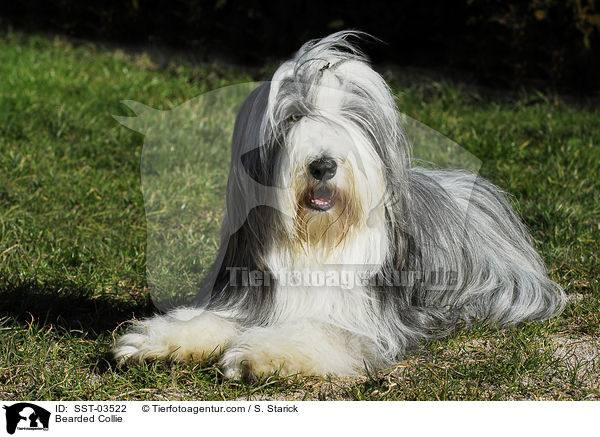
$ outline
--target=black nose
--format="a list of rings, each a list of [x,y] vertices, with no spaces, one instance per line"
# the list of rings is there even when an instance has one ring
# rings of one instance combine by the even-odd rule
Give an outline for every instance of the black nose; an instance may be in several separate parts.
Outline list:
[[[319,158],[309,164],[309,171],[312,176],[317,180],[322,181],[326,181],[334,177],[336,172],[337,166],[336,162],[332,159],[328,158]]]

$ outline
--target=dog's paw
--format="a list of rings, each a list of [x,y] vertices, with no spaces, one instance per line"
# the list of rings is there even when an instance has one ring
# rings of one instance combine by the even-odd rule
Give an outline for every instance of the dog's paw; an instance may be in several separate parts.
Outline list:
[[[148,359],[166,358],[177,349],[177,345],[168,342],[164,332],[170,330],[171,326],[159,316],[150,319],[140,320],[135,320],[130,322],[127,333],[118,338],[112,352],[115,359],[118,363],[122,363],[126,361],[142,361]]]
[[[190,359],[203,360],[220,355],[227,344],[238,332],[235,324],[209,312],[202,312],[192,318],[187,312],[183,318],[180,310],[165,316],[157,316],[147,319],[132,322],[127,333],[118,339],[112,352],[117,362],[121,363],[127,361],[140,361],[152,359],[168,359],[178,361],[182,361]]]
[[[305,320],[294,324],[278,326],[252,328],[233,340],[221,358],[220,362],[225,378],[240,379],[252,382],[259,378],[263,378],[275,373],[282,376],[287,376],[299,374],[323,376],[327,375],[348,376],[359,374],[362,368],[361,353],[356,340],[354,345],[347,333],[336,327],[310,320]]]
[[[236,347],[225,352],[221,359],[221,366],[225,377],[229,379],[240,380],[252,383],[257,381],[258,379],[267,377],[273,374],[278,374],[282,376],[287,376],[295,374],[302,373],[302,368],[295,369],[294,362],[288,357],[257,348],[249,349],[245,347]]]
[[[324,375],[330,372],[324,359],[316,351],[312,350],[302,342],[297,342],[290,338],[282,337],[276,334],[272,336],[268,334],[269,330],[263,331],[258,329],[248,333],[237,339],[231,344],[221,357],[220,363],[225,377],[231,379],[241,379],[247,382],[254,382],[260,378],[264,378],[276,373],[281,376],[288,376],[300,374],[309,375]]]

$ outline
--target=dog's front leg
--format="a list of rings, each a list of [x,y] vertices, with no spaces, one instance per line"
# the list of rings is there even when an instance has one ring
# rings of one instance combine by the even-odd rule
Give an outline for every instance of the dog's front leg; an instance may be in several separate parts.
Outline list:
[[[360,337],[332,325],[313,320],[304,320],[289,324],[250,328],[233,340],[221,358],[221,363],[226,377],[235,379],[242,378],[251,381],[275,373],[282,375],[302,374],[311,375],[354,375],[360,373],[364,366],[362,353],[363,347]]]
[[[235,322],[217,313],[196,308],[180,308],[163,315],[158,315],[145,319],[133,321],[126,334],[120,337],[112,351],[115,358],[119,363],[128,360],[141,361],[147,359],[170,359],[178,361],[189,359],[205,359],[212,356],[220,355],[233,337],[239,334],[240,328]]]

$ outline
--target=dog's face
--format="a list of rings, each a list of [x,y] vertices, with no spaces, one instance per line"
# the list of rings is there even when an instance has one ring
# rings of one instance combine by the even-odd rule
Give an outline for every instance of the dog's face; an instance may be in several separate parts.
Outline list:
[[[350,234],[366,226],[370,216],[382,213],[385,184],[381,161],[369,142],[352,123],[337,112],[328,113],[315,106],[312,112],[295,121],[286,137],[286,146],[281,156],[279,187],[283,187],[282,196],[279,203],[284,213],[293,219],[287,223],[294,228],[289,233],[305,249],[331,250],[343,246]]]
[[[396,116],[389,92],[381,77],[364,62],[353,59],[323,59],[315,57],[293,65],[283,64],[275,74],[270,89],[268,113],[272,131],[281,148],[275,184],[282,189],[277,204],[287,218],[284,223],[290,243],[305,252],[321,253],[345,249],[353,234],[368,232],[369,227],[384,228],[387,185],[382,150],[387,150],[387,139],[381,137],[384,132],[394,132],[396,126],[386,126],[386,113],[392,112]]]

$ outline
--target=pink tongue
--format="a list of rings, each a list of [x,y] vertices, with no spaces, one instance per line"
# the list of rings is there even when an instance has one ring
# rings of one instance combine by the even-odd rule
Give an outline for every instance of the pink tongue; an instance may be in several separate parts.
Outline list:
[[[329,200],[325,199],[321,199],[313,198],[311,199],[311,203],[316,204],[314,205],[324,206],[329,204]]]
[[[310,205],[316,209],[325,211],[332,207],[333,202],[332,195],[331,191],[327,189],[323,188],[318,188],[310,192],[307,200]]]

